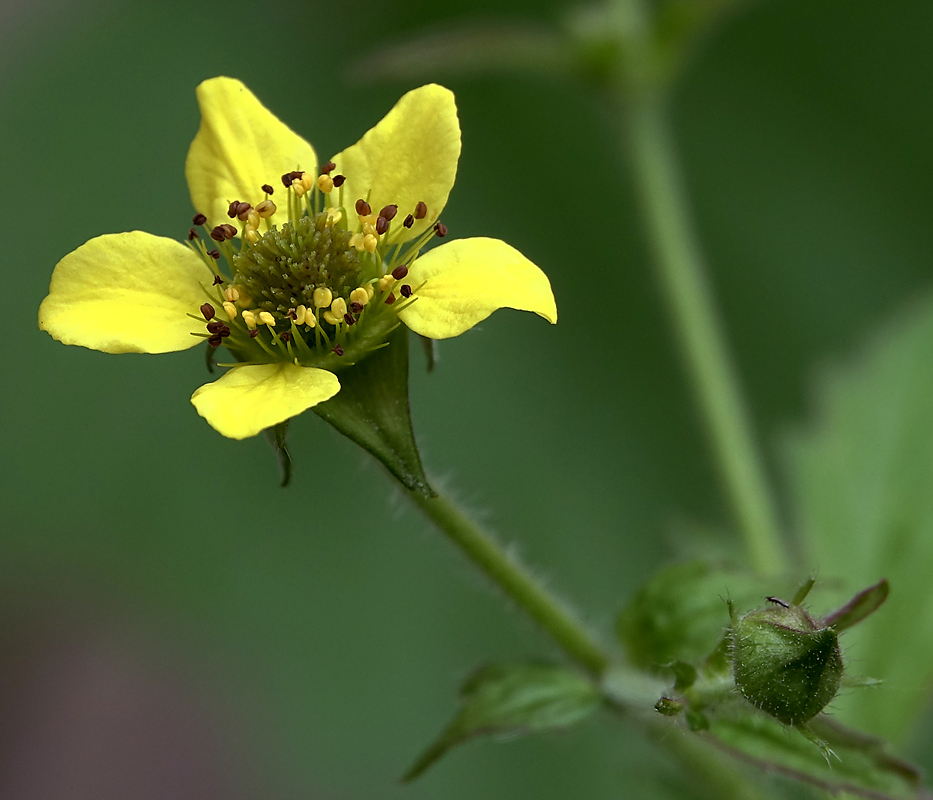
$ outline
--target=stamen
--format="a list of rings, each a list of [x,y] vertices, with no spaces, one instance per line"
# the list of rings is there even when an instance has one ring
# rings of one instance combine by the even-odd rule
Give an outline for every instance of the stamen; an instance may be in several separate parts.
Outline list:
[[[366,216],[371,215],[372,211],[371,207],[368,202],[362,199],[356,200],[355,208],[358,215],[362,216]]]
[[[210,233],[211,238],[220,243],[233,238],[236,236],[237,232],[236,228],[229,224],[222,224],[212,229]]]
[[[190,241],[195,239],[199,237],[195,228],[190,228],[188,234],[188,240]]]
[[[325,310],[322,314],[323,319],[330,324],[336,326],[338,322],[338,318],[329,310]]]
[[[345,313],[344,316],[344,320],[349,327],[355,324],[357,320],[351,313]]]
[[[375,229],[376,233],[380,235],[384,235],[388,231],[389,227],[389,220],[383,216],[379,216],[376,221],[375,225]]]
[[[231,286],[224,290],[224,296],[227,301],[235,303],[239,298],[239,290],[235,287]]]
[[[200,310],[206,321],[213,319],[216,313],[215,308],[209,303],[205,303],[200,306]]]
[[[333,299],[333,294],[330,288],[324,287],[319,287],[314,290],[313,295],[313,303],[316,308],[323,308],[329,306]]]
[[[344,356],[345,352],[341,345],[337,344],[332,350],[335,354],[339,356]]]
[[[366,251],[370,253],[374,253],[376,249],[378,244],[378,240],[376,236],[372,234],[366,234],[363,238],[363,246]]]
[[[195,226],[200,226],[204,225],[207,221],[207,217],[202,213],[198,213],[193,217],[192,221]]]
[[[387,297],[385,301],[386,306],[387,305],[392,305],[396,301],[396,297],[394,294],[390,293]]]
[[[407,276],[408,272],[408,266],[403,264],[399,266],[392,270],[391,274],[396,280],[400,280]]]
[[[369,302],[370,296],[365,288],[359,287],[350,292],[349,298],[352,304],[360,305],[360,309]]]
[[[275,324],[275,320],[272,314],[266,311],[261,311],[258,316],[259,323],[271,327],[269,328],[274,328]]]
[[[399,291],[402,296],[407,299],[407,298],[411,297],[412,293],[412,289],[410,285],[405,284],[401,286]]]
[[[214,334],[208,338],[208,344],[212,347],[217,348],[222,344],[223,340],[222,336],[219,334]]]
[[[390,222],[397,214],[398,206],[393,204],[383,207],[379,213],[379,217],[384,219]]]
[[[248,329],[251,331],[255,330],[257,327],[256,318],[253,312],[245,309],[242,313],[242,318]]]
[[[219,260],[220,258],[220,252],[216,249],[207,252],[208,255],[215,260]]]
[[[273,195],[274,191],[272,186],[268,184],[264,184],[260,187],[264,193],[268,195]]]
[[[442,238],[447,235],[448,229],[443,223],[437,222],[434,227],[434,231],[437,237]]]
[[[426,216],[428,211],[427,206],[423,201],[419,201],[416,205],[415,209],[414,214],[415,219],[421,219]]]
[[[234,319],[237,315],[238,311],[234,303],[228,301],[223,303],[223,308],[229,319]]]
[[[350,314],[358,315],[362,312],[364,305],[358,302],[351,302],[349,306]]]
[[[307,309],[305,305],[300,305],[294,310],[294,314],[291,318],[299,325],[304,324],[306,317],[307,313]]]
[[[406,216],[406,217],[402,223],[404,227],[409,229],[413,226],[414,222],[414,217],[410,214]]]
[[[267,199],[256,205],[255,210],[261,219],[267,219],[275,214],[277,209],[276,205],[273,201]]]
[[[248,331],[248,334],[250,337],[255,339],[259,334],[260,332],[257,328],[253,328]]]
[[[212,334],[218,334],[226,327],[223,322],[215,319],[207,324],[207,330]]]
[[[300,180],[302,173],[301,171],[294,171],[283,174],[281,178],[283,185],[286,189],[292,186],[292,183],[297,180]]]
[[[291,332],[285,331],[278,335],[280,340],[285,343],[291,342]]]
[[[213,280],[212,285],[219,285],[224,283],[223,277],[222,279],[220,275],[215,275]]]
[[[320,169],[320,175],[327,175],[337,167],[333,161],[327,161]]]
[[[318,189],[324,194],[328,194],[334,189],[334,181],[328,174],[323,174],[318,177],[316,184]]]
[[[339,297],[334,299],[330,307],[331,313],[338,318],[343,317],[347,312],[347,303],[343,298]]]
[[[346,180],[346,176],[342,175],[338,175],[333,178],[334,187],[338,188],[344,184]]]

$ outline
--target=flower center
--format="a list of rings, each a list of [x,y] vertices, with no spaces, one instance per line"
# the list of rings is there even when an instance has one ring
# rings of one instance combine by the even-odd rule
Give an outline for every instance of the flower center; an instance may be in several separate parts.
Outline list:
[[[283,318],[300,306],[314,307],[314,292],[319,289],[329,289],[333,298],[343,297],[349,305],[349,294],[361,283],[361,264],[356,250],[350,247],[351,233],[329,224],[331,217],[327,212],[319,212],[314,215],[287,222],[280,229],[272,228],[257,242],[233,255],[234,283],[245,291],[258,308]]]
[[[212,347],[225,346],[241,364],[284,361],[334,370],[350,365],[383,345],[389,332],[398,324],[398,312],[416,300],[417,289],[405,281],[409,265],[432,236],[444,236],[447,228],[438,222],[414,238],[407,232],[430,212],[425,203],[419,202],[406,214],[393,204],[374,212],[367,200],[344,198],[344,175],[329,176],[336,166],[328,161],[317,178],[299,170],[281,176],[286,196],[273,202],[274,187],[265,183],[260,189],[266,198],[254,205],[240,200],[231,201],[227,213],[231,221],[208,229],[206,215],[196,214],[193,224],[205,226],[216,247],[211,248],[192,227],[187,241],[216,275],[212,287],[205,287],[211,300],[200,307],[200,317],[208,326],[204,337]],[[230,278],[220,267],[221,258],[230,266]],[[284,210],[286,221],[273,225],[273,218],[280,218]],[[241,230],[231,223],[242,222]]]

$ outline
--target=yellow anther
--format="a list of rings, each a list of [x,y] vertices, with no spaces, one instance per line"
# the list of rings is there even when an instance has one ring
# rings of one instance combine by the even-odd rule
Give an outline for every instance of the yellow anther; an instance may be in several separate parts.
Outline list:
[[[239,292],[237,288],[232,285],[224,290],[224,296],[227,301],[234,303],[239,299]]]
[[[370,299],[370,295],[365,288],[359,287],[350,292],[349,298],[352,304],[354,302],[362,306],[367,305]]]
[[[310,328],[314,328],[316,325],[316,320],[314,315],[310,310],[306,313],[305,320],[305,324]]]
[[[378,244],[378,240],[376,236],[372,234],[366,234],[363,238],[363,243],[364,249],[370,253],[374,253],[376,249]]]
[[[326,225],[333,226],[341,221],[343,214],[341,210],[337,208],[328,208],[327,210]]]
[[[254,230],[258,229],[261,220],[259,215],[254,208],[248,213],[246,221],[246,228],[249,229]]]
[[[301,325],[305,323],[305,320],[307,312],[307,307],[303,305],[299,305],[295,310],[295,316],[294,320],[297,325]]]
[[[258,316],[259,323],[273,328],[275,324],[275,320],[272,314],[266,311],[261,311]]]
[[[223,303],[223,307],[224,311],[227,315],[230,320],[234,319],[237,315],[237,309],[234,303],[228,301]]]
[[[277,209],[276,205],[272,200],[266,199],[258,204],[254,209],[258,216],[264,219],[268,218],[274,215]]]
[[[300,182],[305,192],[310,191],[314,187],[315,183],[315,177],[310,173],[304,172],[300,178]]]
[[[259,241],[260,237],[256,230],[247,228],[247,229],[244,233],[244,237],[248,243],[253,244]]]
[[[323,174],[317,178],[317,186],[320,191],[325,194],[329,194],[334,188],[334,181],[329,175]]]
[[[370,283],[365,286],[365,290],[367,294],[368,299],[370,300],[373,298],[375,291],[373,284]]]
[[[395,283],[394,277],[390,274],[384,274],[379,280],[378,284],[380,292],[383,292]]]
[[[256,318],[252,311],[244,310],[242,313],[242,318],[248,329],[252,330],[257,327]]]
[[[292,189],[298,197],[302,197],[307,191],[299,180],[292,180],[291,187]]]
[[[313,303],[316,308],[323,308],[329,306],[333,299],[333,295],[331,289],[324,287],[317,287],[313,293]]]
[[[349,246],[354,248],[359,251],[362,251],[364,248],[363,235],[359,233],[356,233],[351,236],[349,243]]]
[[[346,301],[343,298],[339,297],[334,299],[330,307],[332,314],[341,319],[346,314],[348,309]]]
[[[323,312],[322,316],[325,321],[332,325],[338,325],[338,320],[329,310]]]
[[[378,235],[377,231],[374,224],[365,221],[362,225],[362,231],[363,235]]]
[[[253,305],[253,301],[252,297],[247,294],[242,288],[236,287],[239,294],[238,300],[236,301],[241,308],[249,308]]]
[[[367,215],[357,215],[361,225],[365,227],[367,225],[374,226],[378,215],[372,213]]]

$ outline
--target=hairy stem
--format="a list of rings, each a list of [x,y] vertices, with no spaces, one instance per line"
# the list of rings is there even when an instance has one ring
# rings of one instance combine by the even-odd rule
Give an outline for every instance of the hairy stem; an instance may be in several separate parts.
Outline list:
[[[536,622],[564,651],[569,657],[595,675],[601,675],[609,663],[609,657],[583,626],[563,604],[548,593],[527,569],[510,557],[492,537],[480,529],[465,513],[443,494],[428,498],[419,492],[405,491],[409,498],[436,526],[478,569]]]

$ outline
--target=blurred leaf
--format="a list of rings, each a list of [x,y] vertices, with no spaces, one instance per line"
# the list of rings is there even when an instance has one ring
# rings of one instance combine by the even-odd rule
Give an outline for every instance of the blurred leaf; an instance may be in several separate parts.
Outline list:
[[[883,613],[869,619],[846,634],[847,658],[863,672],[885,681],[879,689],[841,696],[833,704],[834,715],[848,723],[874,731],[894,740],[902,739],[926,705],[933,676],[933,593],[929,589],[929,576],[933,570],[933,305],[928,298],[875,337],[868,348],[850,365],[829,375],[823,383],[817,419],[808,432],[800,432],[788,442],[789,481],[807,566],[820,570],[820,587],[838,585],[834,600],[842,604],[853,591],[885,574],[893,590]]]
[[[700,561],[693,561],[668,567],[658,573],[636,593],[617,619],[616,629],[618,637],[633,665],[656,672],[677,661],[696,663],[710,654],[721,640],[729,619],[725,600],[730,597],[740,605],[753,605],[763,596],[758,584],[751,578],[729,568]]]
[[[811,722],[810,727],[813,734],[828,745],[836,757],[827,759],[820,748],[798,731],[760,713],[712,718],[709,733],[704,735],[735,756],[767,772],[777,772],[836,794],[846,792],[854,796],[884,800],[901,800],[930,797],[922,788],[920,775],[915,767],[888,754],[884,741],[845,728],[821,716]]]
[[[453,747],[475,736],[497,734],[521,734],[564,729],[581,722],[593,713],[601,704],[601,694],[593,684],[573,671],[559,666],[543,664],[517,664],[513,665],[493,665],[482,668],[466,681],[461,691],[462,707],[460,713],[403,777],[403,783],[414,780]]]
[[[469,76],[494,74],[506,71],[519,71],[550,74],[570,72],[573,67],[572,51],[568,41],[556,30],[532,23],[466,21],[462,23],[449,23],[440,29],[424,31],[390,46],[378,49],[352,67],[350,77],[357,80],[371,81],[375,78],[410,81],[465,75]]]
[[[341,388],[337,395],[312,410],[383,463],[395,477],[411,490],[434,496],[424,472],[412,427],[408,391],[408,329],[401,325],[389,335],[388,345],[369,355],[351,369],[339,372]]]

